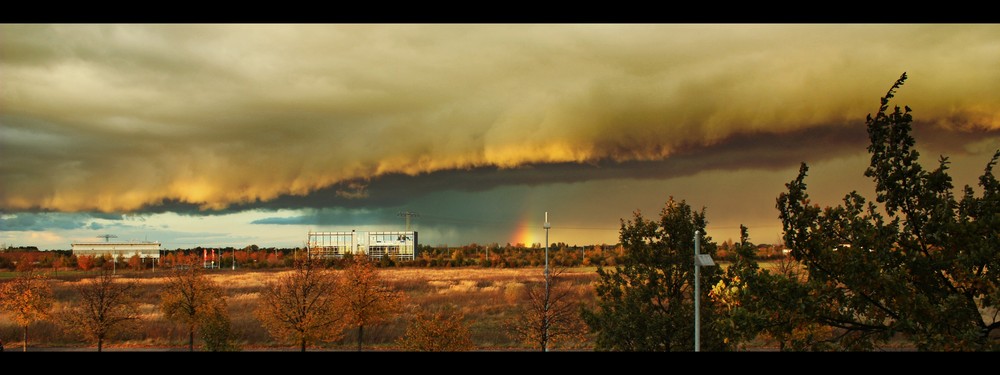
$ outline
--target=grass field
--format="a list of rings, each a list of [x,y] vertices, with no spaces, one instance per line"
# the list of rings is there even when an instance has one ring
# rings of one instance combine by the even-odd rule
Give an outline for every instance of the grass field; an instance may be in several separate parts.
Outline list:
[[[528,346],[510,336],[510,325],[522,319],[527,289],[544,283],[543,268],[383,268],[380,273],[390,286],[406,294],[406,309],[387,324],[365,328],[365,350],[398,350],[396,342],[403,334],[417,312],[431,312],[445,309],[462,312],[477,350],[533,350]],[[253,314],[259,303],[260,292],[266,284],[284,273],[293,272],[285,269],[239,270],[209,270],[206,275],[221,288],[226,299],[237,344],[243,350],[296,350],[294,345],[274,341]],[[169,271],[159,270],[153,271],[119,271],[120,277],[136,280],[143,325],[136,331],[105,342],[105,350],[185,350],[187,346],[187,328],[165,319],[159,308],[160,295]],[[65,331],[56,321],[42,321],[29,326],[29,350],[96,350],[96,345]],[[79,298],[74,287],[98,271],[43,271],[50,276],[49,282],[55,296],[54,313],[78,302]],[[580,303],[592,306],[595,301],[594,286],[597,276],[595,267],[566,268],[560,276],[561,282],[567,283]],[[21,350],[21,328],[14,323],[8,313],[0,312],[0,338],[8,351]],[[347,330],[342,340],[312,346],[308,350],[354,350],[354,330]],[[593,350],[593,344],[587,336],[579,341],[552,344],[552,350]],[[759,341],[745,345],[745,350],[774,350],[773,343]],[[780,262],[761,262],[761,267],[776,270],[781,267]],[[892,344],[886,350],[911,350],[904,344]],[[18,273],[0,273],[0,282]],[[727,262],[719,262],[723,269]]]
[[[415,312],[448,309],[460,311],[464,316],[474,342],[480,350],[528,350],[526,346],[508,335],[508,325],[518,319],[523,306],[526,288],[544,282],[543,268],[387,268],[379,271],[390,285],[407,295],[407,310],[386,325],[365,328],[365,348],[371,350],[392,350],[396,348],[395,341],[404,334],[407,324]],[[292,349],[292,345],[273,341],[254,316],[261,290],[265,284],[288,270],[260,270],[248,271],[223,269],[208,272],[208,277],[220,286],[227,300],[233,329],[243,350]],[[159,309],[160,291],[166,281],[166,271],[140,272],[123,271],[119,275],[135,280],[139,286],[139,297],[143,321],[141,329],[105,343],[105,348],[186,348],[187,333],[186,328],[165,319]],[[44,321],[29,326],[28,348],[97,348],[94,344],[66,332],[55,322]],[[73,287],[92,274],[78,271],[61,271],[51,275],[50,283],[56,300],[53,312],[63,309],[79,299]],[[571,284],[582,303],[589,304],[594,301],[593,282],[596,278],[595,267],[567,269],[561,276],[563,281]],[[21,329],[4,313],[0,313],[0,335],[7,350],[19,350],[21,343]],[[353,337],[348,330],[347,338],[309,349],[353,350]],[[556,349],[589,349],[592,343],[585,341],[556,345]]]

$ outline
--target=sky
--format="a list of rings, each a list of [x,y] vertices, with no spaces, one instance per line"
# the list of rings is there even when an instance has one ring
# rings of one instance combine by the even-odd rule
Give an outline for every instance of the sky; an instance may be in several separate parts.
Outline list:
[[[913,108],[915,138],[925,167],[934,168],[940,155],[949,157],[955,186],[974,185],[1000,143],[1000,24],[232,24],[100,25],[1,24],[0,29],[0,243],[59,250],[112,233],[119,240],[159,241],[166,247],[303,247],[309,231],[404,230],[403,212],[415,212],[410,224],[426,245],[545,243],[544,214],[550,215],[549,241],[577,245],[616,244],[621,223],[636,211],[654,219],[670,196],[706,211],[709,235],[717,241],[739,238],[739,225],[747,225],[754,243],[780,243],[781,229],[774,201],[804,162],[811,167],[806,182],[815,203],[834,206],[852,189],[872,198],[875,185],[863,175],[869,160],[864,118],[878,110],[879,100],[904,71],[909,77],[891,104]]]

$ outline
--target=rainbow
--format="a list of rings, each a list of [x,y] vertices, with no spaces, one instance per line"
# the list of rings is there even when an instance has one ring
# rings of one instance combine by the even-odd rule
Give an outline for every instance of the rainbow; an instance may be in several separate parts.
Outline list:
[[[530,248],[534,242],[544,242],[543,234],[539,234],[544,230],[540,224],[541,220],[533,220],[526,214],[521,219],[514,229],[512,236],[511,244],[514,245],[521,243]]]

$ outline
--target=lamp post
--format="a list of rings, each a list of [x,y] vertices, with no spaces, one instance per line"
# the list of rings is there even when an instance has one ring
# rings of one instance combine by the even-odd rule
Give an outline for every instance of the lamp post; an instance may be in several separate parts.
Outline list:
[[[706,254],[700,254],[700,231],[696,229],[694,236],[694,324],[694,352],[700,352],[700,268],[706,266],[716,266],[710,255]]]

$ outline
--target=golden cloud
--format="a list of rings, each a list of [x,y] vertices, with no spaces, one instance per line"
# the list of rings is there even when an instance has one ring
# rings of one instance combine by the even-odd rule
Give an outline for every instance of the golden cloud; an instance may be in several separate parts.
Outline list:
[[[282,195],[304,195],[326,187],[393,173],[416,175],[437,171],[491,166],[510,168],[539,163],[662,160],[683,149],[707,147],[744,134],[793,132],[828,126],[857,126],[899,74],[906,70],[911,77],[896,99],[913,107],[917,118],[940,129],[968,132],[1000,129],[1000,69],[1000,49],[995,48],[999,25],[313,25],[0,25],[0,143],[2,152],[0,207],[5,210],[130,211],[172,200],[216,210],[240,203],[271,200]],[[343,194],[363,198],[364,189],[348,188]]]

